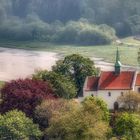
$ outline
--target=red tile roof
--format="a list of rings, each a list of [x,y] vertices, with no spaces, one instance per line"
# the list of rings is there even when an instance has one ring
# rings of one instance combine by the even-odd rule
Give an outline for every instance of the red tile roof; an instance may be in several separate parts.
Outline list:
[[[87,78],[87,82],[86,84],[85,91],[89,91],[106,90],[127,90],[132,89],[132,86],[134,78],[135,72],[133,71],[122,71],[119,75],[115,75],[115,73],[111,71],[112,72],[101,72],[101,73],[100,77],[96,77],[92,76]],[[140,73],[137,77],[136,84],[139,85],[140,85]]]
[[[136,86],[140,86],[140,74],[137,74],[136,83],[135,84]]]
[[[121,90],[119,89],[123,90],[127,90],[132,88],[132,85],[135,73],[134,71],[122,71],[119,75],[115,75],[115,73],[113,72],[102,72],[100,77],[99,84],[98,86],[99,90]]]
[[[97,91],[98,84],[99,78],[100,77],[89,76],[91,77],[87,77],[87,82],[86,89],[84,90],[89,91]]]

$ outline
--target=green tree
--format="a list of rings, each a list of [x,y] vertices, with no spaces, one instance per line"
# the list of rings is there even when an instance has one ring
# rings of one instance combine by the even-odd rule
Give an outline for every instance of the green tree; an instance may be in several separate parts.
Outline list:
[[[128,140],[139,140],[140,136],[140,116],[133,114],[123,113],[122,115],[118,116],[118,118],[116,120],[114,129],[114,133],[118,136],[119,136]]]
[[[109,109],[108,111],[107,105],[102,99],[90,96],[90,97],[85,98],[83,102],[81,103],[86,104],[93,104],[91,103],[95,104],[102,110],[103,114],[102,116],[103,120],[104,120],[108,122],[109,122]]]
[[[49,118],[49,124],[48,128],[45,129],[44,132],[49,138],[53,138],[68,139],[66,138],[73,139],[84,139],[82,138],[90,139],[94,139],[99,140],[103,139],[105,140],[107,138],[107,134],[111,131],[110,130],[107,123],[106,122],[102,120],[102,116],[103,112],[93,101],[92,104],[86,103],[81,105],[80,103],[74,100],[64,101],[53,100],[53,102],[43,104],[46,106],[41,106],[38,108],[37,109],[38,114],[40,117],[41,118],[45,118],[45,115],[43,114],[46,114],[46,118]],[[102,130],[102,133],[99,131]]]
[[[46,71],[41,71],[35,72],[37,73],[33,75],[34,80],[35,79],[39,79],[42,80],[47,81],[51,84],[55,94],[56,95],[61,98],[70,99],[75,97],[77,92],[77,90],[75,86],[73,81],[71,81],[69,77],[56,73],[52,71],[49,72],[45,70]]]
[[[97,76],[99,71],[96,67],[95,69],[94,62],[88,58],[84,58],[84,57],[78,54],[73,54],[68,56],[67,56],[62,60],[58,61],[54,67],[53,65],[53,71],[57,72],[56,73],[64,75],[70,77],[74,82],[78,90],[78,92],[77,96],[80,96],[82,93],[83,86],[85,81],[85,79],[87,76],[91,76],[92,75]]]
[[[38,125],[34,124],[33,125],[33,121],[25,116],[25,114],[20,111],[14,110],[9,112],[8,112],[4,115],[0,115],[0,139],[3,140],[32,140],[30,139],[35,140],[39,140],[41,138],[42,134],[40,130],[39,129]]]

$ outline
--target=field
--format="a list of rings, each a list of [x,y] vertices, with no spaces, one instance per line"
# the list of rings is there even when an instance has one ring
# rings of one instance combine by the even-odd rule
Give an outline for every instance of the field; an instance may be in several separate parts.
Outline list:
[[[0,43],[0,45],[1,47],[14,48],[24,49],[42,51],[47,51],[56,52],[63,56],[74,53],[78,53],[84,55],[82,56],[91,57],[96,57],[103,58],[108,62],[114,62],[115,58],[115,55],[117,46],[119,47],[121,58],[121,62],[124,64],[137,66],[137,53],[139,49],[140,43],[140,41],[135,40],[131,37],[128,38],[122,39],[122,44],[120,45],[115,44],[117,43],[110,44],[112,45],[98,46],[85,46],[67,45],[61,45],[51,44],[44,42],[35,42],[37,41],[31,42],[27,42],[29,41],[23,42],[18,42],[1,40]]]

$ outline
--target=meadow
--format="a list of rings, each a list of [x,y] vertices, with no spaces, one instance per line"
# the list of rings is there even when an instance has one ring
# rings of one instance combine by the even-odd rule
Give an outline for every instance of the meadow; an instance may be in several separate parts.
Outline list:
[[[105,61],[110,62],[114,62],[115,58],[115,55],[117,47],[119,48],[121,58],[121,62],[124,64],[135,66],[138,65],[137,60],[139,47],[140,45],[140,41],[136,40],[133,39],[133,37],[130,37],[122,39],[121,40],[122,43],[120,45],[116,43],[112,43],[111,45],[91,46],[86,46],[68,45],[62,44],[60,45],[56,44],[52,44],[45,42],[33,41],[35,42],[25,41],[27,42],[18,41],[20,42],[15,41],[11,41],[3,40],[0,41],[0,47],[24,49],[31,50],[42,51],[46,51],[55,52],[59,54],[60,55],[65,56],[73,53],[77,53],[90,58],[95,57],[100,58],[104,58]]]

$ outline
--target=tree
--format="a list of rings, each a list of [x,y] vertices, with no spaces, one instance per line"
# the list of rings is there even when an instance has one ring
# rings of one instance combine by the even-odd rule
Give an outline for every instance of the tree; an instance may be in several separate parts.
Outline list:
[[[31,119],[27,118],[23,112],[15,110],[11,111],[3,115],[0,115],[0,139],[3,140],[20,140],[18,139],[27,140],[39,140],[41,138],[42,134],[42,133],[39,129],[38,125],[34,124],[33,125],[33,121]]]
[[[124,95],[119,97],[118,100],[118,101],[120,105],[121,106],[125,109],[128,109],[130,111],[138,111],[140,103],[140,95],[137,93],[133,91],[128,91],[128,92],[124,94]]]
[[[114,132],[117,136],[119,136],[128,140],[139,140],[140,136],[140,116],[133,114],[123,113],[122,115],[118,116],[118,117],[115,123]]]
[[[35,108],[38,105],[42,102],[42,100],[53,98],[55,98],[56,97],[53,92],[52,89],[48,83],[46,82],[41,81],[37,80],[25,79],[26,80],[18,79],[20,80],[16,80],[6,83],[2,89],[1,90],[1,96],[2,102],[0,105],[0,110],[3,114],[4,113],[10,110],[16,109],[20,110],[24,112],[29,116],[32,116]]]
[[[95,63],[88,58],[85,58],[82,56],[78,54],[73,54],[68,56],[67,56],[62,60],[58,61],[56,64],[56,66],[53,66],[53,71],[57,72],[56,73],[64,75],[70,77],[75,84],[77,89],[78,89],[78,93],[77,96],[81,96],[80,95],[82,92],[83,87],[85,80],[86,77],[89,76],[93,75],[96,76],[98,75],[98,69],[95,68],[94,64]]]
[[[53,90],[55,95],[61,98],[70,99],[75,97],[76,95],[77,90],[74,84],[75,83],[71,81],[69,77],[59,74],[58,74],[54,72],[49,71],[51,72],[49,72],[45,70],[46,71],[38,71],[33,75],[33,79],[39,79],[45,81],[49,81],[47,82],[51,83]]]
[[[102,111],[103,112],[102,119],[107,122],[109,122],[109,111],[107,107],[107,105],[102,99],[90,96],[90,97],[85,98],[83,102],[81,103],[86,104],[92,104],[92,103],[97,105]]]
[[[56,100],[51,100],[43,101],[40,106],[39,104],[36,108],[35,113],[35,119],[38,124],[39,124],[42,129],[46,129],[49,125],[49,123],[54,113],[59,112],[63,112],[61,111],[65,112],[70,110],[71,106],[73,106],[73,108],[77,108],[77,103],[73,100],[66,100],[62,99],[58,99]]]
[[[77,37],[77,43],[83,45],[81,44],[86,45],[102,45],[109,44],[113,41],[112,37],[108,35],[99,29],[97,28],[94,28],[90,29],[84,29],[80,31],[78,36]]]
[[[49,138],[53,138],[68,139],[66,138],[73,139],[83,139],[81,138],[95,139],[99,140],[102,139],[106,140],[107,135],[110,131],[110,130],[107,123],[106,122],[102,120],[102,111],[93,101],[92,104],[86,103],[81,105],[80,103],[74,100],[67,100],[69,101],[63,100],[54,100],[52,101],[46,101],[40,106],[38,106],[36,111],[38,118],[38,120],[42,120],[43,124],[47,125],[47,119],[48,121],[48,128],[47,126],[45,130],[44,128],[44,132]],[[100,130],[102,130],[102,133],[100,133]],[[46,117],[46,122],[45,120]]]

